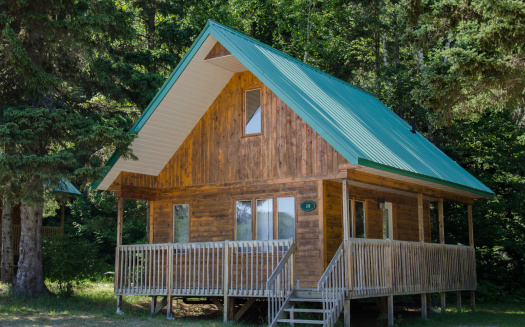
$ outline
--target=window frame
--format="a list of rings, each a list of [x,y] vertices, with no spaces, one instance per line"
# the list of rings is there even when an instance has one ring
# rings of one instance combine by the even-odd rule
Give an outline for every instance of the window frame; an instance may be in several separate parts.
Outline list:
[[[246,137],[250,137],[259,136],[263,135],[264,117],[263,112],[262,100],[261,102],[262,96],[262,87],[260,86],[255,86],[257,87],[252,87],[243,89],[242,93],[243,98],[242,105],[242,124],[243,138]],[[247,134],[246,131],[246,124],[247,126],[246,117],[246,95],[248,91],[252,91],[255,90],[260,90],[260,99],[261,121],[261,131],[256,133],[251,133]]]
[[[278,213],[277,198],[294,198],[294,239],[298,238],[297,237],[297,225],[298,217],[297,194],[293,193],[283,193],[281,194],[259,194],[252,196],[241,196],[233,198],[233,204],[234,212],[233,216],[234,224],[234,236],[237,241],[237,222],[236,205],[237,201],[251,201],[252,205],[252,229],[251,227],[252,235],[252,240],[257,240],[257,229],[256,231],[257,223],[257,200],[272,199],[273,209],[273,217],[272,240],[278,240]]]

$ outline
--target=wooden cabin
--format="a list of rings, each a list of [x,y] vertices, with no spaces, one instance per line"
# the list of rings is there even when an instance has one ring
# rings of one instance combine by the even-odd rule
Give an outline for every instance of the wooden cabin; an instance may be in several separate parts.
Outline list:
[[[20,204],[13,207],[13,256],[18,256],[19,254],[21,231],[21,223]],[[51,238],[64,234],[65,203],[61,200],[60,207],[60,227],[46,226],[42,226],[42,236]],[[54,192],[64,194],[70,197],[82,194],[68,181],[62,181],[62,183],[55,188]],[[0,204],[0,235],[2,230],[2,223],[3,215],[1,202]],[[0,248],[1,249],[3,240],[0,236]],[[0,259],[1,257],[1,251],[0,253]]]
[[[240,317],[257,298],[268,299],[268,324],[274,327],[278,322],[301,323],[295,315],[306,310],[320,315],[317,323],[332,327],[341,312],[345,312],[345,322],[349,325],[350,299],[386,297],[389,324],[393,324],[393,295],[421,294],[422,313],[426,315],[427,293],[476,290],[475,254],[473,245],[472,208],[475,199],[492,196],[493,192],[449,158],[372,95],[215,22],[210,20],[194,44],[133,128],[139,135],[131,146],[138,161],[124,160],[116,154],[108,161],[109,171],[94,187],[100,190],[116,191],[119,201],[115,278],[118,313],[124,295],[152,296],[152,312],[158,312],[167,302],[170,317],[172,297],[207,297],[223,309],[225,322]],[[150,200],[150,239],[147,245],[122,245],[123,198]],[[443,201],[465,203],[469,211],[470,244],[461,246],[445,244]],[[440,243],[431,244],[430,205],[439,210]],[[320,309],[299,309],[299,302],[319,302]],[[235,307],[240,298],[245,305]],[[158,295],[165,298],[157,305]]]

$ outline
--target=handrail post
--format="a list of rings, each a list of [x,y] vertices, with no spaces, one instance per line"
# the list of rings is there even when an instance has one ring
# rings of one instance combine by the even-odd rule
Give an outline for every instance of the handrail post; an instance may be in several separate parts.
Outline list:
[[[168,265],[167,274],[168,272],[167,281],[167,319],[171,320],[174,319],[172,313],[172,293],[173,271],[173,265],[174,245],[169,243],[168,248]]]
[[[223,299],[224,297],[223,304],[223,319],[224,323],[228,323],[228,313],[230,309],[229,306],[228,294],[229,284],[229,261],[228,240],[224,240],[223,265]]]
[[[293,289],[296,275],[295,270],[295,251],[294,251],[291,256],[291,269],[290,267],[291,272],[290,277],[291,277],[290,284],[291,289]],[[293,243],[294,245],[294,240],[295,239],[291,238],[289,240],[289,250],[291,247]]]

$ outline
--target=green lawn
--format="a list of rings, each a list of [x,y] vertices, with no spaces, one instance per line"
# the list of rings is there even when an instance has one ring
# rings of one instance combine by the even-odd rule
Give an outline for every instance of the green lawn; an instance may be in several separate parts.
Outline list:
[[[116,298],[113,293],[113,284],[109,282],[84,282],[75,288],[75,296],[68,298],[62,298],[54,296],[32,299],[11,296],[7,285],[0,283],[0,326],[95,326],[106,325],[131,327],[136,326],[189,326],[193,327],[202,326],[212,327],[231,326],[231,324],[222,324],[222,313],[217,311],[215,307],[210,305],[196,306],[185,305],[182,301],[174,301],[174,314],[177,319],[170,321],[166,320],[165,311],[161,314],[152,317],[149,313],[150,297],[124,297],[123,311],[126,313],[122,316],[115,314],[116,306]],[[56,285],[48,285],[51,291],[56,291]],[[239,326],[249,326],[251,325],[239,324]]]
[[[399,326],[416,327],[422,326],[443,327],[484,326],[511,326],[521,327],[525,326],[525,303],[508,302],[502,303],[478,303],[476,306],[476,312],[472,313],[468,307],[468,305],[464,305],[462,313],[458,314],[455,309],[451,307],[443,314],[430,314],[428,320],[424,321],[420,319],[411,319],[405,318],[405,320],[398,324]]]
[[[222,313],[217,311],[213,305],[203,305],[199,306],[187,305],[179,301],[174,301],[174,314],[177,319],[170,321],[166,320],[165,313],[153,317],[149,315],[149,297],[125,297],[123,308],[125,314],[121,316],[115,314],[115,307],[116,299],[113,293],[113,286],[111,282],[84,282],[75,288],[75,296],[68,298],[62,298],[54,296],[35,299],[20,298],[10,295],[8,286],[0,283],[0,326],[93,326],[108,325],[132,327],[137,326],[188,326],[192,327],[203,326],[211,327],[232,326],[222,323]],[[396,325],[409,327],[426,326],[449,327],[484,326],[525,326],[525,303],[506,302],[497,304],[478,303],[476,313],[470,313],[466,302],[462,314],[457,314],[452,306],[443,314],[430,313],[428,321],[423,321],[419,318],[420,314],[417,310],[405,310],[399,315],[396,311]],[[381,326],[381,322],[375,319],[359,320],[357,316],[353,314],[353,326]],[[264,313],[259,312],[259,316],[251,319],[252,324],[242,323],[234,325],[239,327],[252,326],[265,326]],[[51,291],[56,291],[56,285],[50,285]]]

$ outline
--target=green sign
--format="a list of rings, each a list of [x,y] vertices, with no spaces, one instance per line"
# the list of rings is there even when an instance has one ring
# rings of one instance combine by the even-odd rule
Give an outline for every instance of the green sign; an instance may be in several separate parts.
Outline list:
[[[316,204],[315,202],[310,200],[305,200],[307,201],[303,201],[300,205],[301,210],[302,210],[307,212],[312,211],[316,208]]]

